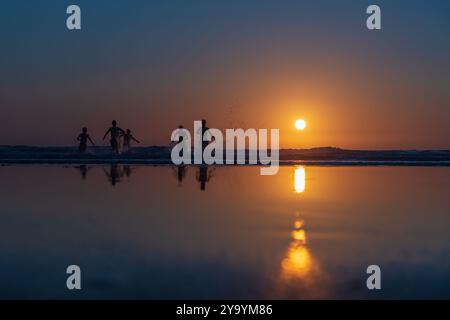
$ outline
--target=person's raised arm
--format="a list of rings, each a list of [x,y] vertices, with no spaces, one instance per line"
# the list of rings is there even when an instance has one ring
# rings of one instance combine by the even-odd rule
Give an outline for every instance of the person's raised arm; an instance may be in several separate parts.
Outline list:
[[[95,146],[95,144],[89,135],[88,134],[88,138],[92,145]]]
[[[107,135],[108,135],[111,130],[111,128],[109,128],[104,135],[102,140],[104,140]]]

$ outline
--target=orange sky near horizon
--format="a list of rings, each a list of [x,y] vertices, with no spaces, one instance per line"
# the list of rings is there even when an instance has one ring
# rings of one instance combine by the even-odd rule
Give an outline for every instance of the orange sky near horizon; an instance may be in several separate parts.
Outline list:
[[[2,58],[0,62],[0,104],[2,119],[0,130],[0,145],[71,146],[77,143],[76,138],[83,126],[87,126],[91,136],[98,145],[109,145],[100,140],[114,118],[125,129],[130,128],[144,146],[169,145],[171,132],[180,125],[193,131],[193,120],[207,119],[209,128],[279,128],[281,148],[306,148],[330,146],[351,149],[450,149],[450,66],[448,58],[450,54],[450,8],[448,3],[403,2],[410,9],[405,11],[401,1],[380,1],[384,17],[382,31],[372,32],[365,27],[365,7],[362,3],[327,1],[326,10],[315,1],[296,1],[282,3],[269,0],[263,3],[257,2],[204,1],[194,5],[183,2],[137,2],[129,6],[114,2],[105,7],[102,3],[82,0],[81,5],[88,14],[87,27],[74,34],[60,27],[60,7],[50,3],[6,4],[8,17],[0,17]],[[298,118],[305,119],[308,125],[304,131],[295,130],[294,123]],[[29,26],[34,16],[44,17],[39,23]]]

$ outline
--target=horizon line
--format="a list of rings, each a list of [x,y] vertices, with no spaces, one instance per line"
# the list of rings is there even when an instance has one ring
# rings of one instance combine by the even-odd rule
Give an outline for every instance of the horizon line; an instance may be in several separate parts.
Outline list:
[[[313,150],[324,149],[346,151],[377,151],[381,152],[396,151],[450,151],[450,147],[444,148],[404,148],[374,149],[359,149],[345,148],[333,146],[317,146],[319,147],[301,148],[302,147],[296,148],[291,147],[289,148],[279,148],[280,151],[284,150],[286,151],[290,150],[299,151],[309,151]],[[50,145],[45,146],[39,145],[14,144],[10,145],[6,144],[0,144],[0,148],[62,148],[60,149],[68,148],[72,148],[77,149],[77,145],[70,145],[64,146],[60,145],[56,146]],[[169,149],[173,147],[166,145],[148,145],[144,146],[134,146],[130,149],[158,148],[167,148]],[[97,145],[88,147],[93,149],[104,148],[108,149],[111,147],[107,145]],[[246,151],[253,150],[245,148]],[[240,150],[235,148],[234,150]],[[224,150],[229,150],[225,148]]]

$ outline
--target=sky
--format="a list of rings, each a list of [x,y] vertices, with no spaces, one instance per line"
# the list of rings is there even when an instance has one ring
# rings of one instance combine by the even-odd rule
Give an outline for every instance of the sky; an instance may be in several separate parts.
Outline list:
[[[281,148],[304,148],[330,146],[352,149],[450,149],[450,0],[399,0],[393,1],[337,0],[185,0],[181,1],[99,0],[48,1],[2,0],[0,4],[0,145],[74,146],[82,126],[87,126],[94,141],[102,145],[101,138],[114,118],[123,129],[130,128],[143,145],[168,145],[172,131],[181,124],[192,131],[194,120],[207,119],[210,128],[279,128]],[[71,4],[80,5],[82,14],[82,30],[69,32],[66,27],[66,7]],[[382,30],[371,31],[366,28],[366,8],[373,3],[379,5],[382,13]],[[305,131],[295,131],[294,123],[299,117],[307,121]]]

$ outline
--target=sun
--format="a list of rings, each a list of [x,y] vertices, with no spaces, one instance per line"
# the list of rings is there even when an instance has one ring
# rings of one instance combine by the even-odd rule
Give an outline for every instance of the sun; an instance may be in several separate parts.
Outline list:
[[[298,130],[304,130],[306,128],[306,124],[305,120],[301,119],[297,119],[299,120],[296,120],[295,124],[295,128]]]

